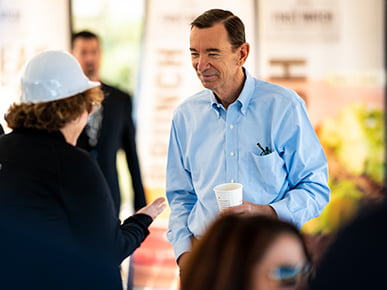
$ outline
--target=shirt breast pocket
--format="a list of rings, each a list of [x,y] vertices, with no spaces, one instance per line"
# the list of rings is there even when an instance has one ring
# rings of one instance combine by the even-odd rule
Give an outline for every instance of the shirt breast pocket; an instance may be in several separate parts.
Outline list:
[[[271,194],[275,194],[273,201],[277,195],[281,190],[286,182],[286,178],[287,174],[284,161],[279,155],[276,151],[266,155],[260,155],[255,153],[251,153],[252,161],[250,164],[251,168],[250,169],[251,174],[248,178],[251,180],[251,184],[257,184],[257,188],[262,188],[265,192]]]

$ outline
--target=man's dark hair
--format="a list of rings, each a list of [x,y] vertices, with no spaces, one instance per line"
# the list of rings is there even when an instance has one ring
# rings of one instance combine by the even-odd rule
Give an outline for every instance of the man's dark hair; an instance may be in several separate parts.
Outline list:
[[[71,43],[71,48],[74,48],[74,44],[75,40],[79,38],[92,39],[97,39],[98,42],[99,40],[99,39],[98,35],[90,31],[86,30],[82,30],[82,31],[75,33],[72,34]]]
[[[235,15],[231,12],[226,10],[218,9],[212,9],[205,12],[192,21],[191,25],[191,29],[195,27],[199,28],[209,28],[219,23],[223,24],[228,34],[229,41],[234,49],[238,48],[241,45],[246,42],[245,33],[245,28],[243,23],[240,18]]]

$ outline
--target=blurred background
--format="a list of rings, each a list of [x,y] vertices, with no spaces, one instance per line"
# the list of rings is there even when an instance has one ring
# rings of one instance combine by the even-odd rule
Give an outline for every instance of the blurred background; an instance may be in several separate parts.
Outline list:
[[[202,88],[191,66],[188,45],[190,23],[196,16],[211,8],[229,9],[241,18],[246,26],[247,40],[253,47],[246,66],[254,76],[295,89],[306,102],[309,115],[327,155],[330,173],[331,201],[320,216],[305,224],[302,230],[313,242],[334,234],[368,204],[378,203],[384,199],[385,175],[385,100],[386,5],[384,0],[186,0],[71,0],[0,0],[0,123],[9,131],[3,119],[8,106],[18,98],[20,70],[25,62],[37,52],[47,49],[70,49],[70,33],[85,29],[96,32],[101,38],[103,49],[102,77],[105,81],[131,93],[135,107],[133,117],[136,123],[138,151],[148,201],[164,194],[166,157],[172,112],[180,101]],[[178,289],[178,274],[171,247],[165,237],[168,215],[167,211],[152,227],[151,235],[134,255],[133,283],[136,289]],[[119,152],[118,161],[123,198],[122,217],[131,214],[131,194],[125,162],[119,162],[123,158]],[[127,279],[127,260],[123,265],[123,278]]]

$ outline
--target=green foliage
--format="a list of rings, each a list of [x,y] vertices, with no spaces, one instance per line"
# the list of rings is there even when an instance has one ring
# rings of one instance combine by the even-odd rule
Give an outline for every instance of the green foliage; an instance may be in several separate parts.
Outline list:
[[[330,201],[319,216],[309,221],[301,228],[304,233],[315,235],[318,234],[334,234],[342,227],[352,220],[352,218],[356,215],[362,199],[367,195],[372,195],[376,183],[380,188],[384,183],[384,170],[385,166],[384,151],[385,142],[384,139],[384,113],[381,109],[370,108],[361,103],[355,103],[342,109],[336,118],[328,119],[324,120],[319,129],[318,134],[321,142],[327,153],[328,163],[330,170],[330,180],[329,184],[331,191]]]
[[[357,176],[364,175],[370,178],[375,182],[382,185],[384,181],[384,167],[385,163],[384,156],[384,112],[378,109],[368,108],[365,104],[357,103],[346,107],[342,110],[337,118],[324,121],[320,129],[319,135],[322,145],[332,149],[340,163],[342,163],[349,172]]]

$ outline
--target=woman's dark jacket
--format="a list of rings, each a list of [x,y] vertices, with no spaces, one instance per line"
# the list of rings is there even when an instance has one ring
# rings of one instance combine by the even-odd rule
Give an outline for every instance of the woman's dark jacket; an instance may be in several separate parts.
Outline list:
[[[49,133],[44,131],[29,129],[15,129],[12,133],[0,136],[0,230],[3,234],[0,240],[0,255],[3,262],[0,261],[0,282],[8,276],[12,276],[12,263],[19,265],[24,261],[34,269],[29,268],[26,273],[38,271],[39,265],[49,271],[47,276],[53,275],[53,280],[61,270],[67,271],[65,277],[69,278],[68,272],[73,272],[74,279],[78,278],[80,283],[84,276],[93,273],[94,289],[103,289],[103,283],[111,278],[117,283],[117,288],[110,284],[109,289],[119,289],[120,285],[115,278],[119,277],[119,266],[122,260],[132,253],[149,234],[148,227],[153,219],[141,213],[127,219],[121,224],[116,217],[111,196],[106,182],[94,158],[86,152],[67,143],[60,132]],[[64,282],[72,283],[66,278]]]

